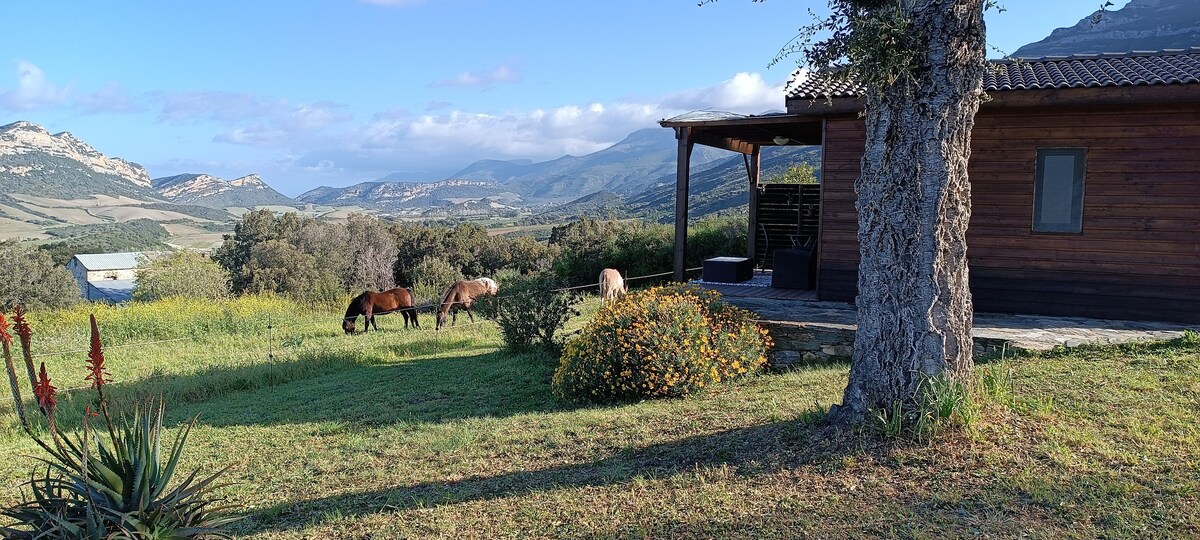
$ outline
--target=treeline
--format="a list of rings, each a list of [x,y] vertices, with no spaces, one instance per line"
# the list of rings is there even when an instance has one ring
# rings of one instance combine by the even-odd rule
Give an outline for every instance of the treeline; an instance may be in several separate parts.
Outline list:
[[[101,253],[135,251],[151,251],[168,249],[164,241],[170,238],[169,232],[156,221],[140,218],[123,222],[83,225],[71,225],[47,229],[48,234],[65,240],[41,245],[39,248],[49,254],[55,264],[64,266],[78,253]]]
[[[485,228],[468,222],[451,227],[404,222],[387,222],[371,216],[353,213],[345,224],[325,222],[293,213],[277,216],[265,210],[246,213],[211,257],[229,273],[231,290],[234,294],[272,292],[322,304],[342,297],[345,293],[387,289],[396,286],[413,287],[420,302],[434,301],[443,289],[457,279],[489,276],[504,282],[506,276],[546,273],[567,284],[592,284],[603,267],[615,267],[628,277],[670,271],[673,261],[673,226],[632,221],[600,221],[584,218],[553,228],[548,243],[525,236],[489,236]],[[744,220],[713,218],[694,224],[689,235],[689,267],[699,266],[701,259],[716,255],[736,255],[745,253],[746,225]]]

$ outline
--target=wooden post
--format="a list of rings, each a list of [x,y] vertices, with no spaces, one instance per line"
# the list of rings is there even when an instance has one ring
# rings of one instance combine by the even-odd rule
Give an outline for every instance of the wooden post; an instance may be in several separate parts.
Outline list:
[[[689,175],[690,167],[690,155],[694,144],[690,140],[690,127],[677,127],[676,132],[678,147],[676,189],[676,195],[674,267],[673,280],[679,282],[685,282],[688,207]]]
[[[758,222],[757,215],[759,196],[759,188],[761,172],[761,146],[755,145],[749,159],[748,167],[749,187],[749,209],[748,214],[749,218],[747,240],[747,256],[753,261],[757,260],[756,256],[757,226]]]

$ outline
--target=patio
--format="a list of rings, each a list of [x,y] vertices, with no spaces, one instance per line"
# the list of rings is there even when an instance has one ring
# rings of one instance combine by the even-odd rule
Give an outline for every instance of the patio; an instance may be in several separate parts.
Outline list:
[[[769,329],[776,342],[774,364],[784,366],[846,360],[852,355],[857,313],[852,303],[816,301],[816,291],[770,288],[770,271],[759,270],[750,281],[739,283],[711,283],[695,279],[691,283],[720,292],[729,302],[759,314],[761,323]],[[973,323],[976,355],[1014,349],[1048,350],[1058,346],[1072,346],[1172,339],[1181,336],[1189,326],[1177,323],[1130,321],[976,312]]]

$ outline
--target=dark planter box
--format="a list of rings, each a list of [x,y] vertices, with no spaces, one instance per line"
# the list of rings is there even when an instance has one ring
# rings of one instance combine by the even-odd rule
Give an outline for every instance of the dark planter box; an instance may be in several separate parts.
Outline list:
[[[750,258],[738,257],[716,257],[707,259],[703,263],[703,273],[702,277],[705,282],[734,283],[746,281],[753,277],[753,262]]]
[[[810,290],[815,288],[816,274],[816,258],[811,247],[798,247],[789,249],[781,249],[774,252],[771,286],[775,288],[802,289]]]

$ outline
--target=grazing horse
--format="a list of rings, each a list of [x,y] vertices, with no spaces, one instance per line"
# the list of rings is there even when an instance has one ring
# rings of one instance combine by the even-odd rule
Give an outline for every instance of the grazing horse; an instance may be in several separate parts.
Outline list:
[[[404,319],[405,328],[409,328],[410,320],[413,328],[419,328],[419,323],[413,295],[409,289],[401,288],[396,288],[381,292],[373,292],[367,291],[357,296],[350,302],[343,320],[343,329],[346,334],[354,334],[357,316],[364,315],[364,333],[374,326],[375,331],[379,330],[375,319],[375,315],[390,313],[396,311],[400,311]]]
[[[606,302],[613,301],[619,296],[626,294],[626,288],[624,280],[621,275],[617,270],[610,268],[605,268],[599,275],[600,296]]]
[[[472,280],[459,280],[449,287],[443,296],[438,307],[436,322],[436,329],[446,326],[446,317],[450,316],[452,324],[456,323],[457,308],[464,309],[473,323],[473,317],[470,308],[478,297],[489,295],[496,295],[498,291],[498,284],[490,278],[479,278]]]

